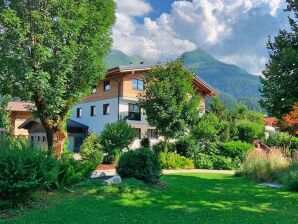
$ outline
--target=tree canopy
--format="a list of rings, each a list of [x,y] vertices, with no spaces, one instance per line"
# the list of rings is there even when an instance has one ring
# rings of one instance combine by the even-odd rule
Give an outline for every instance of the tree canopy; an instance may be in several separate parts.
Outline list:
[[[147,119],[150,125],[156,127],[159,134],[163,136],[166,140],[170,138],[175,138],[182,135],[198,120],[199,114],[199,106],[200,100],[199,96],[194,89],[192,84],[193,74],[184,68],[183,62],[179,58],[178,60],[170,62],[165,65],[158,65],[150,72],[145,77],[145,89],[144,94],[140,95],[140,106],[144,109],[147,116]]]
[[[298,0],[287,0],[287,11],[291,12],[294,17],[289,17],[290,31],[285,30],[281,30],[274,40],[269,40],[268,47],[270,54],[270,58],[265,70],[261,79],[262,87],[262,98],[261,103],[268,113],[281,119],[285,115],[289,113],[293,110],[293,106],[298,102],[298,49]]]
[[[49,147],[55,148],[56,154],[60,154],[66,138],[65,125],[67,115],[74,104],[105,74],[103,59],[109,51],[111,44],[111,29],[115,19],[115,4],[113,0],[87,0],[83,1],[69,0],[12,0],[0,2],[0,94],[9,94],[20,97],[24,100],[29,100],[35,103],[37,115],[45,128]]]

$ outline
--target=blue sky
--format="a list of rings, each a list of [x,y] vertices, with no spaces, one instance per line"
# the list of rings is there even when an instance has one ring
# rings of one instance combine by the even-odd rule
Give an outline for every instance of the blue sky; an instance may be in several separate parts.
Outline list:
[[[287,24],[287,15],[283,10],[285,6],[284,0],[175,0],[115,0],[117,4],[117,21],[113,29],[114,49],[120,50],[129,55],[139,55],[148,60],[152,61],[156,61],[176,58],[186,51],[191,51],[199,48],[204,50],[221,61],[237,65],[256,75],[262,71],[268,59],[268,53],[266,47],[268,36],[275,36],[280,28],[286,28]]]

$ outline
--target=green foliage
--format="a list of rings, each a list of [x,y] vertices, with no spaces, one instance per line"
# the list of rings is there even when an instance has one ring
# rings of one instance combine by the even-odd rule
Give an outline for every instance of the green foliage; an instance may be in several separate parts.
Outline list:
[[[119,156],[123,149],[127,148],[134,140],[137,136],[137,134],[135,130],[128,124],[124,121],[119,121],[121,122],[111,123],[107,124],[104,129],[100,137],[100,143],[102,147],[104,152],[108,153],[107,162],[111,163],[116,162],[119,157]]]
[[[3,149],[20,149],[20,150],[24,148],[28,148],[29,144],[28,140],[27,138],[17,137],[17,138],[7,135],[9,136],[6,136],[2,139],[0,139],[0,150]]]
[[[298,101],[298,78],[297,80],[298,73],[297,69],[298,59],[298,51],[297,47],[298,41],[297,37],[298,33],[298,7],[297,0],[287,0],[287,9],[293,17],[289,17],[290,29],[284,30],[280,30],[278,35],[272,40],[270,39],[267,44],[270,55],[269,63],[266,64],[266,68],[263,72],[263,78],[261,75],[262,91],[262,96],[261,105],[267,110],[270,115],[280,118],[292,111],[293,107]]]
[[[165,146],[165,142],[161,141],[157,143],[152,146],[152,150],[157,154],[159,154],[163,152],[171,152],[175,150],[175,148],[173,147],[175,147],[173,143],[169,142],[168,144],[167,142],[167,146]]]
[[[196,153],[194,157],[194,163],[196,168],[199,169],[213,169],[213,162],[210,155],[209,155],[202,153]]]
[[[103,162],[103,157],[104,157],[102,149],[100,143],[100,141],[99,137],[92,133],[85,139],[80,149],[80,153],[84,161],[88,161],[93,162],[99,165]]]
[[[187,158],[183,156],[179,155],[175,153],[161,153],[159,154],[159,158],[161,165],[162,169],[190,169],[194,168],[194,165],[193,160]]]
[[[141,147],[150,148],[150,139],[147,137],[143,137],[140,142]]]
[[[269,147],[273,147],[286,148],[290,145],[290,149],[293,150],[297,150],[298,148],[298,139],[297,137],[293,137],[291,138],[287,133],[279,132],[275,132],[277,133],[270,134],[269,137],[264,140],[265,144],[269,146]]]
[[[155,184],[159,181],[161,174],[161,169],[159,160],[157,155],[147,148],[140,148],[134,151],[129,151],[122,154],[119,161],[117,168],[117,172],[121,177],[126,178],[135,178],[146,182]]]
[[[289,190],[298,192],[298,163],[296,162],[292,162],[292,164],[288,167],[286,171],[282,177],[282,182]]]
[[[264,125],[247,121],[242,121],[237,124],[238,135],[238,139],[241,141],[244,141],[250,143],[252,143],[254,140],[263,138],[264,136]]]
[[[94,163],[95,162],[83,161],[75,160],[72,153],[65,153],[61,155],[60,164],[60,169],[58,178],[57,182],[60,188],[61,187],[67,187],[75,184],[91,176],[92,171],[94,171],[98,164]]]
[[[199,97],[193,88],[192,81],[194,75],[185,69],[182,60],[178,60],[167,63],[164,67],[163,65],[158,65],[145,76],[145,94],[140,95],[140,106],[146,111],[147,119],[150,125],[156,127],[161,136],[165,137],[165,142],[172,138],[176,138],[185,134],[186,131],[197,121],[199,114]]]
[[[173,147],[173,151],[174,151],[178,154],[182,156],[189,157],[191,157],[192,153],[195,151],[198,146],[197,141],[191,136],[185,136],[180,138],[175,142]]]
[[[21,148],[8,147],[0,150],[0,205],[7,207],[14,206],[18,204],[28,203],[33,197],[36,192],[40,190],[48,190],[54,188],[59,172],[59,162],[46,152],[27,147]]]
[[[111,30],[115,20],[115,4],[113,0],[88,0],[84,1],[68,0],[51,1],[37,0],[30,1],[1,1],[0,6],[0,22],[2,31],[0,35],[0,62],[1,66],[0,75],[0,93],[18,96],[35,103],[38,116],[47,130],[49,147],[54,146],[55,135],[62,133],[65,129],[64,123],[71,108],[82,96],[90,91],[91,87],[104,77],[106,71],[102,60],[108,52],[112,43]]]
[[[244,158],[246,154],[249,150],[253,149],[253,145],[239,141],[231,141],[233,142],[220,143],[219,146],[219,150],[221,154],[234,160],[238,160],[243,161]]]
[[[208,113],[201,118],[197,125],[193,127],[191,131],[194,138],[205,141],[214,141],[218,140],[218,136],[221,128],[220,120],[219,119],[215,114],[209,113]]]
[[[11,97],[7,95],[2,97],[0,97],[0,128],[2,128],[6,129],[7,132],[10,133],[11,129],[10,115],[10,111],[8,107],[8,102],[10,101]]]

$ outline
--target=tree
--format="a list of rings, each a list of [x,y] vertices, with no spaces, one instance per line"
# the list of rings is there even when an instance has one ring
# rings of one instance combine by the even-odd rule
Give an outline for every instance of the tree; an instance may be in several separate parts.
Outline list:
[[[183,61],[179,59],[178,60],[170,62],[165,65],[158,65],[150,72],[145,77],[145,89],[144,93],[140,95],[139,99],[140,105],[145,111],[149,124],[157,128],[158,133],[165,138],[165,148],[167,148],[168,140],[172,138],[176,138],[184,134],[199,118],[199,104],[200,100],[198,95],[193,88],[192,82],[193,78],[193,74],[184,68]]]
[[[60,155],[67,136],[65,128],[67,118],[71,108],[83,95],[90,91],[92,86],[105,74],[103,59],[108,52],[111,45],[111,28],[115,20],[115,3],[111,0],[87,0],[83,1],[69,0],[12,0],[0,2],[0,62],[1,66],[0,77],[0,94],[9,93],[13,96],[18,96],[25,100],[29,100],[35,103],[36,113],[45,129],[49,148],[53,148],[56,155]]]
[[[10,101],[11,97],[7,95],[5,96],[3,96],[0,100],[0,128],[2,128],[6,129],[6,131],[9,135],[12,131],[12,129],[10,119],[10,114],[11,112],[9,108],[8,107],[8,102]]]
[[[298,102],[298,71],[297,67],[298,61],[298,37],[297,39],[298,31],[298,0],[287,0],[287,9],[294,17],[289,17],[289,21],[291,29],[290,31],[285,30],[281,30],[278,35],[273,41],[269,39],[268,48],[270,52],[270,59],[263,74],[263,78],[261,78],[262,88],[262,97],[261,104],[267,111],[270,115],[275,116],[280,119],[292,111],[293,106]]]

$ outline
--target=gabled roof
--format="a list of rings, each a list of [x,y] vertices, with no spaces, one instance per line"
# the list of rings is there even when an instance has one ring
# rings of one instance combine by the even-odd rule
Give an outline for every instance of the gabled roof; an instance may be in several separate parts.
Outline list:
[[[33,125],[39,124],[40,125],[41,123],[39,119],[29,119],[24,122],[24,123],[19,126],[20,129],[29,129],[33,127]],[[80,128],[85,129],[89,128],[88,126],[75,121],[70,119],[68,119],[66,124],[67,128]]]
[[[121,73],[133,71],[148,71],[150,70],[155,66],[157,65],[153,64],[132,64],[130,65],[120,65],[116,67],[112,68],[107,71],[109,75],[110,74],[117,73]],[[194,74],[194,78],[193,82],[201,92],[209,96],[214,96],[219,95],[219,91],[210,85],[205,82],[205,81],[198,77],[198,75]],[[185,69],[192,73],[192,71],[185,67]]]
[[[8,105],[8,109],[12,111],[21,112],[30,112],[35,107],[33,103],[27,102],[9,102]]]

